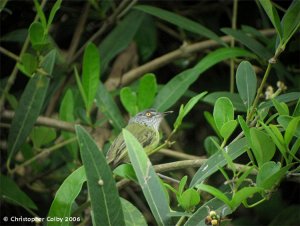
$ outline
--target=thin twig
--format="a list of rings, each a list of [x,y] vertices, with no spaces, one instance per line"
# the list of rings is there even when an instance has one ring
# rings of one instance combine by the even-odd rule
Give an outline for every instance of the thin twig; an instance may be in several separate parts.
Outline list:
[[[37,126],[38,125],[41,125],[48,126],[52,128],[60,129],[72,132],[75,132],[74,126],[75,124],[68,122],[51,118],[47,117],[39,116],[36,121]],[[4,110],[1,114],[1,118],[9,119],[13,119],[15,112],[8,110]]]
[[[8,79],[5,87],[3,91],[3,95],[0,98],[0,112],[2,111],[4,104],[6,96],[9,93],[10,89],[14,83],[17,75],[18,71],[17,63],[16,63],[11,74]],[[30,42],[29,35],[27,35],[27,37],[24,43],[20,53],[19,56],[19,58],[22,58],[22,56],[26,51],[29,45],[29,40]],[[47,0],[43,0],[41,3],[41,7],[43,10],[44,5],[45,5]],[[35,22],[37,21],[39,17],[37,13],[36,15],[33,22]]]
[[[235,69],[234,59],[230,59],[230,92],[233,93],[234,93],[235,77],[234,69]],[[238,0],[234,0],[233,3],[233,7],[232,24],[232,29],[236,29],[237,18],[238,6]],[[235,38],[234,40],[233,36],[230,45],[232,49],[235,45]]]
[[[135,80],[146,73],[151,72],[152,72],[177,59],[179,59],[183,57],[200,51],[205,49],[218,47],[220,44],[213,40],[208,40],[204,41],[188,45],[185,45],[177,49],[159,57],[154,59],[139,67],[133,69],[124,74],[122,80],[122,84],[123,86],[128,84]],[[262,30],[261,33],[266,36],[271,36],[277,33],[274,29],[265,29],[267,30]],[[224,36],[220,38],[225,42],[228,43],[231,41],[231,36]],[[110,90],[113,90],[117,87],[110,87]],[[108,80],[104,83],[108,83],[109,81]],[[116,81],[115,84],[118,84],[118,81]]]

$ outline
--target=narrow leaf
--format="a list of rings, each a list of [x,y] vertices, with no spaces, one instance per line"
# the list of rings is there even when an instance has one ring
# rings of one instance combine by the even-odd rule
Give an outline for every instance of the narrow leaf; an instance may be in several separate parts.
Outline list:
[[[80,151],[81,156],[86,174],[88,187],[89,196],[91,201],[92,212],[93,222],[94,225],[101,225],[105,226],[110,225],[125,225],[123,213],[120,200],[114,179],[111,171],[102,152],[98,148],[96,144],[88,133],[80,125],[76,125],[75,129],[77,134]]]
[[[128,46],[132,41],[145,16],[143,13],[136,11],[132,11],[120,22],[110,34],[106,36],[99,46],[101,60],[101,69],[104,73],[109,63],[115,56],[126,48],[128,47]]]
[[[36,210],[37,208],[36,204],[32,201],[28,195],[22,191],[14,181],[8,177],[1,174],[0,175],[0,181],[1,179],[0,188],[0,192],[1,200],[4,200],[16,205],[19,205],[25,208],[28,208]]]
[[[38,1],[39,0],[34,0],[34,4],[37,11],[37,13],[40,19],[42,25],[44,29],[45,31],[47,26],[46,19],[46,18],[42,8]]]
[[[82,188],[83,184],[86,180],[86,176],[85,174],[84,167],[82,166],[75,171],[66,178],[61,185],[57,191],[55,195],[55,197],[51,205],[48,215],[48,217],[53,218],[57,217],[64,220],[62,222],[56,221],[49,221],[47,222],[47,226],[58,226],[71,225],[71,222],[67,221],[65,221],[65,219],[71,217],[72,206],[73,206],[75,200]]]
[[[104,85],[100,82],[99,87],[96,94],[96,105],[107,118],[114,127],[116,129],[119,131],[125,126],[124,120],[117,106],[109,92],[106,89]]]
[[[47,29],[48,31],[51,25],[53,20],[56,13],[59,9],[61,5],[62,1],[63,0],[57,0],[53,6],[50,12],[50,13],[47,24]]]
[[[121,198],[121,202],[124,215],[125,223],[126,226],[147,226],[146,220],[142,214],[135,206],[125,199]]]
[[[9,162],[25,141],[31,130],[41,110],[46,94],[49,83],[49,78],[42,75],[36,74],[31,78],[26,86],[24,91],[21,97],[19,104],[12,122],[8,138]],[[55,58],[55,49],[46,56],[42,64],[45,71],[51,74],[54,66]]]
[[[186,70],[177,75],[168,82],[159,92],[155,99],[154,107],[160,111],[164,111],[168,109],[177,102],[180,97],[184,94],[191,84],[195,82],[199,77],[202,73],[214,65],[226,59],[230,59],[231,58],[244,56],[245,57],[253,57],[253,54],[245,50],[237,48],[220,48],[211,53],[206,56],[196,65],[191,69]]]
[[[224,151],[228,152],[228,156],[232,159],[232,161],[244,153],[246,150],[247,143],[245,138],[236,141],[232,143],[223,150],[220,150],[209,158],[198,170],[195,174],[190,184],[190,187],[194,187],[195,185],[199,184],[208,177],[214,173],[227,164],[227,162],[222,153]]]
[[[91,109],[97,90],[100,80],[99,82],[100,74],[100,60],[99,53],[97,48],[93,43],[89,43],[85,49],[83,59],[82,83],[83,89],[87,100],[86,107],[88,111],[88,113]]]
[[[140,5],[135,7],[135,9],[137,9],[159,18],[175,25],[186,30],[203,36],[213,40],[222,45],[226,46],[226,45],[223,40],[212,31],[208,29],[202,25],[193,21],[189,19],[172,12],[163,9],[145,5]]]
[[[170,218],[169,214],[170,212],[168,202],[164,189],[158,177],[155,172],[153,167],[144,150],[141,145],[137,140],[131,133],[124,129],[123,130],[123,134],[124,138],[128,151],[129,156],[141,187],[148,204],[155,218],[158,225],[171,225]]]

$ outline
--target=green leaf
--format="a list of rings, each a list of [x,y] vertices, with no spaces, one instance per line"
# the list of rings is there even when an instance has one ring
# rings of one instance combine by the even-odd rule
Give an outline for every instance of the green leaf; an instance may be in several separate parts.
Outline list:
[[[44,43],[45,38],[43,25],[42,24],[38,22],[35,22],[31,24],[29,28],[29,34],[30,40],[33,46],[39,45],[43,43]]]
[[[214,173],[227,164],[227,162],[222,153],[223,151],[227,152],[229,157],[233,160],[243,154],[246,150],[247,143],[245,137],[234,142],[227,146],[224,150],[220,150],[210,157],[198,170],[195,174],[190,184],[190,187],[194,187],[196,185],[201,183],[208,177]]]
[[[201,184],[196,185],[196,188],[199,190],[204,191],[211,194],[223,202],[230,207],[231,207],[231,204],[229,199],[228,198],[223,192],[216,188],[212,186],[201,183]]]
[[[265,187],[264,182],[276,173],[281,169],[281,165],[278,161],[278,163],[276,163],[272,161],[268,161],[270,162],[265,162],[261,167],[258,172],[256,179],[256,184],[258,187],[262,187],[266,189],[268,189],[272,187],[273,186],[266,185]]]
[[[236,83],[239,94],[243,102],[247,109],[248,110],[249,110],[252,104],[255,97],[257,85],[257,79],[252,65],[247,61],[242,61],[239,65],[237,69],[236,76]]]
[[[123,127],[125,127],[124,119],[123,119],[121,114],[114,100],[110,94],[106,89],[104,85],[100,82],[99,87],[96,94],[96,105],[107,118],[114,127],[116,129],[120,132]]]
[[[243,188],[239,190],[239,191],[235,193],[231,201],[230,200],[230,204],[232,208],[232,210],[234,210],[240,206],[240,204],[246,200],[251,197],[256,193],[263,191],[265,189],[258,187],[243,187]]]
[[[216,134],[217,134],[220,139],[221,137],[221,135],[217,127],[216,128],[216,124],[212,115],[210,112],[205,111],[204,114],[204,116],[207,121],[213,129]]]
[[[92,43],[89,43],[85,49],[83,59],[82,81],[82,84],[85,95],[87,100],[86,107],[88,111],[88,113],[91,109],[97,90],[100,80],[99,82],[100,74],[100,60],[99,53],[96,46]]]
[[[277,119],[277,121],[286,131],[290,123],[294,118],[290,116],[279,116]],[[300,138],[300,127],[299,123],[297,123],[297,127],[295,131],[295,133],[293,133],[293,135],[299,138]],[[290,135],[289,133],[288,137]]]
[[[83,165],[81,167],[76,170],[67,177],[63,182],[57,191],[55,195],[55,197],[51,205],[48,215],[48,217],[54,218],[57,217],[63,219],[63,222],[55,221],[49,221],[47,222],[47,226],[55,226],[62,225],[60,226],[67,225],[71,225],[71,222],[67,221],[65,221],[65,219],[71,217],[71,212],[76,198],[80,192],[82,188],[83,184],[86,180],[86,176]]]
[[[79,145],[80,151],[81,156],[86,174],[88,187],[89,196],[91,201],[92,212],[92,216],[94,225],[125,225],[124,218],[122,210],[121,203],[116,186],[112,173],[109,166],[107,165],[106,160],[102,152],[98,148],[96,144],[88,133],[81,126],[77,125],[75,127]]]
[[[115,56],[126,48],[132,42],[133,38],[141,25],[143,20],[145,16],[143,13],[136,11],[132,11],[114,28],[110,34],[106,36],[99,46],[101,60],[101,69],[103,73],[105,71],[109,63]]]
[[[287,146],[288,145],[289,145],[293,137],[296,136],[296,132],[297,130],[299,134],[300,132],[299,133],[300,129],[300,116],[297,117],[292,119],[289,123],[286,129],[284,136],[284,140]],[[298,138],[300,137],[299,135]]]
[[[120,94],[120,98],[123,105],[129,114],[132,116],[138,113],[137,102],[137,96],[135,92],[129,87],[125,87],[121,89]]]
[[[25,141],[31,130],[37,118],[40,113],[46,95],[49,82],[49,78],[42,75],[36,74],[30,79],[23,92],[17,109],[11,125],[10,131],[8,137],[8,146],[9,154],[8,163],[18,150]],[[55,58],[55,49],[45,56],[43,63],[42,61],[42,66],[47,73],[51,74],[54,66]]]
[[[54,128],[42,127],[34,127],[30,135],[31,138],[33,142],[35,148],[39,148],[44,145],[49,143],[54,140],[55,140],[56,136],[56,132]]]
[[[282,102],[280,102],[273,98],[272,101],[274,106],[279,114],[280,115],[289,115],[289,110],[286,104]]]
[[[295,117],[300,116],[300,98],[299,98],[296,105],[292,116]]]
[[[282,102],[287,103],[293,101],[298,101],[300,98],[300,92],[290,92],[292,93],[288,93],[280,95],[274,98],[273,97],[273,101],[275,98],[278,102]],[[273,102],[270,100],[266,102],[265,102],[261,104],[260,104],[258,108],[261,109],[268,107],[272,107],[273,106]]]
[[[257,176],[257,182],[259,185],[261,187],[267,190],[269,190],[278,185],[278,184],[286,174],[293,164],[286,165],[285,167],[280,168],[280,164],[277,164],[273,162],[268,162],[264,165],[264,169],[261,168]]]
[[[39,0],[34,0],[34,4],[37,11],[37,13],[41,22],[41,24],[43,28],[43,30],[47,31],[46,30],[47,24],[45,15],[41,6],[38,1]]]
[[[152,17],[148,15],[146,15],[135,37],[135,40],[137,44],[141,58],[143,62],[147,61],[152,55],[157,48],[157,41],[158,37],[157,33],[156,26]]]
[[[185,106],[184,106],[181,111],[181,108],[179,114],[174,124],[174,128],[177,129],[181,124],[183,119],[191,110],[198,102],[200,99],[204,97],[207,93],[208,92],[203,92],[191,98]]]
[[[230,100],[226,97],[222,97],[218,99],[215,104],[213,114],[214,120],[219,131],[220,131],[224,124],[228,122],[229,121],[234,120],[234,109],[232,104]]]
[[[0,181],[1,179],[0,188],[0,192],[1,200],[3,200],[12,203],[12,204],[21,206],[26,209],[28,208],[31,209],[37,210],[37,206],[36,205],[30,198],[27,194],[23,192],[13,180],[8,177],[1,174],[0,175]]]
[[[260,167],[266,162],[272,159],[275,153],[276,148],[275,145],[270,137],[265,133],[261,131],[256,128],[250,128],[251,144],[251,148],[256,159],[258,166]]]
[[[220,132],[221,136],[226,140],[229,138],[236,128],[237,124],[238,124],[236,120],[231,120],[227,122],[221,127]]]
[[[261,58],[267,61],[268,60],[272,57],[272,52],[264,46],[259,42],[253,38],[248,36],[242,31],[229,28],[224,28],[220,30],[228,35],[232,36],[233,37],[238,41],[240,42],[248,48],[254,53]]]
[[[185,191],[179,196],[178,201],[180,205],[184,210],[189,211],[193,210],[194,207],[199,204],[200,200],[200,196],[198,192],[192,188],[190,188]]]
[[[135,9],[137,9],[159,18],[175,25],[188,31],[195,33],[213,40],[222,45],[226,46],[226,45],[223,40],[222,40],[213,32],[202,25],[191,20],[181,16],[175,13],[167,11],[163,9],[145,5],[140,5],[135,7]]]
[[[180,181],[178,188],[178,193],[181,194],[182,194],[186,185],[186,184],[188,177],[186,176],[184,176]]]
[[[159,92],[155,99],[154,106],[157,110],[162,111],[169,109],[172,105],[176,103],[180,97],[184,94],[191,84],[195,82],[199,77],[202,73],[214,65],[226,59],[244,56],[245,57],[253,57],[253,54],[245,50],[237,48],[220,48],[210,53],[206,56],[196,65],[191,69],[186,70],[177,75],[168,82]]]
[[[300,3],[298,0],[294,0],[286,12],[283,18],[282,18],[283,40],[282,40],[284,47],[286,44],[290,39],[293,35],[298,29],[300,25]]]
[[[141,145],[133,135],[125,129],[123,129],[123,134],[124,138],[128,151],[129,156],[132,164],[145,197],[150,208],[158,225],[171,225],[169,213],[170,213],[167,197],[160,180],[156,174],[153,167],[144,150]]]
[[[222,92],[214,92],[207,95],[203,98],[203,102],[208,103],[212,105],[215,105],[215,102],[221,97],[227,97],[231,101],[233,105],[235,110],[238,111],[242,112],[246,112],[247,110],[239,94],[238,93]]]
[[[204,147],[206,152],[209,157],[216,153],[219,149],[219,147],[215,145],[218,144],[220,147],[220,142],[218,138],[219,137],[213,136],[209,136],[205,138],[204,143]]]
[[[155,74],[149,73],[147,74],[146,74],[140,79],[139,83],[138,92],[138,96],[137,103],[140,111],[151,107],[153,103],[155,95],[157,91],[157,86]]]
[[[120,165],[114,169],[113,173],[118,176],[131,180],[135,182],[137,182],[137,178],[133,168],[131,164],[122,164]]]
[[[16,29],[6,34],[1,35],[0,40],[2,42],[11,42],[24,43],[28,35],[28,30],[26,29]]]
[[[276,30],[276,31],[279,36],[281,40],[282,38],[282,31],[280,21],[280,19],[276,9],[273,5],[271,1],[269,0],[261,0],[259,1],[271,21],[273,25]]]
[[[74,104],[75,106],[73,94],[72,90],[68,89],[67,90],[64,96],[60,105],[59,113],[59,117],[61,120],[73,123],[75,122],[74,113]],[[78,146],[75,142],[71,142],[73,143],[67,144],[67,148],[71,154],[74,159],[77,159],[78,150]],[[62,132],[62,136],[63,136],[65,140],[72,139],[70,138],[74,137],[74,133],[63,131]]]
[[[21,61],[24,67],[25,72],[31,77],[33,73],[34,73],[38,66],[38,61],[36,57],[31,54],[27,53],[24,53],[21,58]]]
[[[56,13],[59,9],[61,5],[62,1],[63,0],[57,0],[53,6],[50,12],[50,14],[48,20],[47,27],[47,29],[48,31],[53,21],[54,17]]]
[[[76,81],[78,88],[79,91],[82,99],[86,107],[88,105],[87,100],[87,98],[85,92],[83,88],[82,81],[81,83],[80,77],[79,75],[76,67],[74,67],[74,73]]]
[[[125,199],[121,198],[121,202],[124,215],[125,225],[128,226],[147,226],[147,224],[144,217],[141,213],[135,206]]]

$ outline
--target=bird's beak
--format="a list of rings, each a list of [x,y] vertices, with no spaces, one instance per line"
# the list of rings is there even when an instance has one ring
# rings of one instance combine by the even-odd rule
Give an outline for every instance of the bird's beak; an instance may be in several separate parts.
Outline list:
[[[167,115],[173,113],[173,111],[167,111],[162,113],[164,114],[162,115]]]

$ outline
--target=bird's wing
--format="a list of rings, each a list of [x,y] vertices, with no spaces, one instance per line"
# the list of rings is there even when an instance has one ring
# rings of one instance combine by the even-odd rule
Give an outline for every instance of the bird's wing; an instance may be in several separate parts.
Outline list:
[[[142,126],[136,126],[132,123],[128,125],[127,124],[126,129],[129,131],[134,135],[141,144],[143,148],[145,148],[153,143],[153,139],[157,139],[156,138],[158,132],[151,128],[152,129],[146,129]],[[108,163],[114,162],[114,166],[115,165],[124,159],[127,155],[127,150],[125,142],[122,133],[118,135],[118,136],[113,143],[110,148],[108,152],[107,157]]]

